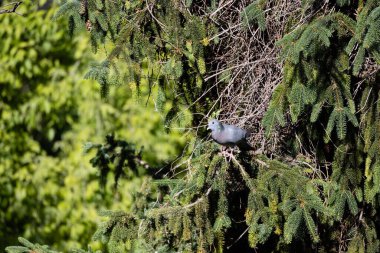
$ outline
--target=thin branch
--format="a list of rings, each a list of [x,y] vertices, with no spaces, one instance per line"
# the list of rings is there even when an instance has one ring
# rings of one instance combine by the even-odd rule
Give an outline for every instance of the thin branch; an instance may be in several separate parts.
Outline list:
[[[249,225],[245,230],[244,232],[243,230],[243,232],[231,245],[227,246],[227,248],[228,250],[240,240],[248,231],[250,227]]]
[[[199,202],[203,201],[205,197],[207,197],[210,193],[212,189],[212,187],[210,187],[207,191],[205,195],[201,197],[194,202],[183,207],[183,208],[187,209],[192,207],[199,203]]]
[[[14,6],[10,9],[0,9],[0,14],[13,13],[17,13],[15,14],[22,15],[16,12],[16,11],[18,7],[22,4],[21,0],[20,2],[13,2],[2,7],[4,7],[12,5]]]
[[[236,69],[242,69],[240,68],[248,65],[260,63],[270,61],[278,60],[278,57],[272,57],[270,58],[264,58],[249,62],[244,62],[228,68],[222,70],[205,78],[204,81],[207,81],[219,75],[224,72]]]

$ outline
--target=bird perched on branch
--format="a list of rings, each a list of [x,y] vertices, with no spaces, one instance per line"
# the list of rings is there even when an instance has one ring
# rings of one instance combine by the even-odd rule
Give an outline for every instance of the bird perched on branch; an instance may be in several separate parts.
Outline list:
[[[228,147],[238,146],[240,150],[248,151],[253,149],[248,143],[246,138],[248,137],[249,133],[248,131],[233,125],[224,124],[215,119],[213,119],[208,122],[208,129],[212,131],[211,135],[215,142]]]

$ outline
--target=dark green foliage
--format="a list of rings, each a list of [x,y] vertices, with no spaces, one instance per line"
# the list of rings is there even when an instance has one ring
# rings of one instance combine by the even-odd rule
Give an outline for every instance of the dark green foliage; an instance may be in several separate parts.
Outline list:
[[[88,152],[93,149],[97,149],[96,155],[90,161],[93,167],[98,168],[99,170],[101,184],[104,188],[107,180],[107,176],[111,171],[114,176],[114,183],[116,187],[121,176],[126,176],[130,173],[137,174],[138,166],[142,163],[141,156],[141,152],[136,152],[135,146],[125,141],[115,139],[114,135],[111,134],[106,136],[106,141],[104,144],[100,144],[86,143],[84,147],[84,151]],[[125,171],[128,166],[129,172]]]
[[[213,34],[208,34],[214,26],[205,22],[201,17],[189,14],[187,10],[180,7],[176,1],[121,1],[80,1],[66,1],[56,14],[56,18],[61,16],[70,17],[70,29],[84,28],[85,22],[91,38],[92,47],[96,53],[100,46],[110,39],[114,46],[104,62],[92,67],[86,77],[94,79],[100,83],[102,95],[106,97],[111,84],[128,84],[137,95],[142,85],[151,88],[158,85],[174,103],[165,120],[168,130],[173,123],[180,122],[181,116],[184,112],[186,107],[195,113],[202,108],[199,104],[203,103],[203,112],[208,108],[203,98],[199,101],[197,106],[189,106],[202,94],[204,87],[202,75],[206,73],[205,50],[209,44],[209,38]],[[184,96],[175,96],[176,93],[182,93]],[[162,103],[160,95],[157,102]]]
[[[286,243],[291,243],[295,235],[300,236],[300,227],[305,226],[308,233],[314,242],[319,242],[319,237],[315,220],[311,215],[316,212],[322,221],[325,218],[333,218],[328,207],[324,205],[319,192],[315,190],[317,184],[317,180],[310,180],[304,172],[305,168],[294,166],[290,167],[284,163],[277,161],[265,160],[269,163],[260,169],[256,179],[254,181],[255,187],[248,197],[248,207],[246,213],[247,222],[250,226],[249,235],[249,240],[251,247],[256,247],[260,244],[265,243],[269,236],[273,233],[278,236],[283,235]]]
[[[86,23],[91,25],[91,30],[87,25],[87,29],[91,31],[90,36],[94,52],[98,49],[99,44],[103,44],[105,40],[105,35],[109,35],[114,42],[119,31],[120,23],[123,17],[122,7],[123,1],[103,1],[99,0],[95,1],[81,0],[67,0],[62,4],[60,9],[55,13],[54,20],[63,16],[68,17],[72,25],[69,26],[70,30],[70,33],[84,29]]]
[[[108,78],[110,73],[110,63],[107,61],[105,61],[100,64],[93,64],[90,69],[85,76],[86,79],[90,79],[95,80],[100,84],[100,92],[102,97],[105,98],[108,96],[109,90]]]
[[[111,218],[103,224],[94,235],[94,240],[101,240],[108,243],[111,252],[118,252],[117,247],[119,240],[129,242],[131,247],[136,247],[150,252],[152,248],[157,249],[161,247],[174,249],[178,251],[193,252],[197,250],[201,252],[208,252],[213,245],[217,245],[223,241],[221,237],[226,229],[230,227],[231,221],[227,214],[228,210],[228,201],[226,195],[226,186],[229,167],[222,156],[214,156],[210,153],[204,153],[194,159],[189,170],[193,171],[194,175],[188,175],[180,179],[160,179],[153,182],[159,190],[167,193],[163,202],[152,201],[149,195],[145,195],[145,203],[141,203],[144,195],[138,195],[139,200],[136,199],[135,210],[130,214],[119,212],[107,212],[102,214]],[[216,212],[210,213],[210,200]],[[218,196],[216,202],[211,199],[211,195]],[[144,212],[140,209],[144,206],[148,209]],[[193,187],[199,190],[196,192],[192,191]],[[196,231],[191,226],[197,226]],[[201,149],[206,150],[208,146]]]
[[[316,158],[323,173],[330,174],[328,184],[324,181],[319,187],[327,209],[320,206],[319,216],[323,210],[328,211],[318,224],[324,224],[329,227],[331,239],[335,237],[333,230],[336,229],[332,220],[343,222],[353,240],[346,246],[349,252],[378,252],[378,231],[371,225],[378,221],[375,214],[378,207],[380,190],[378,158],[380,144],[378,135],[380,122],[378,102],[379,90],[376,84],[379,79],[378,69],[373,71],[368,63],[371,57],[378,63],[380,37],[378,33],[379,19],[379,1],[373,0],[359,5],[358,14],[354,20],[344,13],[334,12],[327,15],[317,16],[309,22],[295,29],[278,42],[282,49],[282,56],[285,62],[283,83],[275,89],[271,103],[263,121],[269,133],[278,125],[284,125],[285,113],[289,112],[293,123],[297,122],[296,133],[303,143],[312,143],[311,147],[305,148],[310,152],[316,152]],[[285,241],[290,242],[298,227],[302,214],[313,242],[322,239],[312,232],[318,230],[308,208],[307,212],[296,209],[285,222],[292,232],[288,235],[284,234]],[[337,1],[338,6],[349,6],[351,1]],[[366,211],[365,218],[358,222],[367,208],[373,211]],[[314,180],[306,180],[305,185]]]
[[[258,27],[262,30],[266,30],[266,22],[265,17],[264,10],[267,0],[256,0],[245,8],[241,14],[241,18],[244,25],[248,26],[254,22],[257,23]]]
[[[380,64],[380,39],[379,41],[380,33],[380,12],[379,1],[369,1],[361,10],[357,18],[357,25],[355,26],[354,35],[350,40],[346,48],[346,52],[350,54],[352,53],[355,45],[358,47],[353,65],[353,74],[357,76],[364,62],[365,57],[366,53],[367,53],[376,60],[377,63]]]
[[[350,5],[351,4],[351,0],[338,0],[336,1],[338,6],[342,7],[343,6]]]
[[[230,197],[232,193],[242,187],[250,189],[247,199],[240,201],[246,201],[245,217],[248,228],[248,239],[250,247],[257,247],[261,244],[265,244],[270,237],[275,238],[279,245],[292,243],[295,237],[317,243],[321,241],[319,229],[324,226],[328,226],[342,219],[346,203],[350,212],[355,216],[358,212],[356,198],[350,190],[343,191],[336,187],[338,184],[325,182],[323,177],[316,176],[310,180],[310,168],[299,162],[292,165],[282,162],[261,157],[255,160],[253,164],[238,162],[246,160],[243,156],[227,158],[215,153],[210,145],[196,147],[187,175],[177,179],[164,178],[155,181],[156,186],[147,191],[143,188],[144,193],[136,196],[136,204],[130,213],[118,212],[106,212],[101,214],[108,216],[108,220],[99,227],[93,238],[107,243],[111,252],[119,252],[122,240],[131,249],[139,249],[150,253],[152,249],[166,251],[170,250],[189,252],[209,252],[213,249],[218,252],[226,246],[224,236],[229,230],[233,223],[230,216],[230,210],[236,208],[237,203]],[[340,180],[346,182],[349,188],[361,178],[351,178],[352,171],[347,170],[347,177],[343,176]],[[152,198],[152,189],[164,193],[164,197]],[[338,172],[331,177],[336,180],[337,175],[343,175]],[[369,231],[361,227],[365,233]]]
[[[351,84],[351,80],[348,55],[343,50],[343,48],[336,50],[335,47],[339,46],[340,40],[346,41],[352,34],[353,26],[353,22],[349,17],[339,13],[334,13],[329,15],[317,18],[309,24],[300,27],[287,35],[278,44],[283,47],[282,56],[286,61],[284,69],[284,77],[283,84],[278,87],[274,93],[271,104],[265,117],[263,122],[267,129],[271,129],[277,123],[283,125],[284,121],[280,120],[286,107],[290,108],[291,121],[295,123],[302,113],[313,105],[310,118],[311,122],[316,122],[322,111],[329,111],[330,115],[326,129],[326,138],[329,139],[334,128],[339,139],[344,139],[346,135],[348,121],[354,126],[358,126],[358,122],[355,115],[356,110],[352,95],[350,88]],[[330,41],[333,35],[336,42],[332,45]]]

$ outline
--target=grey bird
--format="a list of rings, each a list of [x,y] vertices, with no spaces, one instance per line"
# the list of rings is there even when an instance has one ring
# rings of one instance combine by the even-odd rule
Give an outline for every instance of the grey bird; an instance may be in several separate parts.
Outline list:
[[[232,125],[224,124],[215,119],[213,119],[208,122],[208,126],[207,129],[212,131],[211,135],[214,140],[215,141],[220,144],[224,146],[237,146],[242,150],[250,150],[254,149],[248,144],[246,137],[247,138],[249,134],[249,132],[236,126]]]

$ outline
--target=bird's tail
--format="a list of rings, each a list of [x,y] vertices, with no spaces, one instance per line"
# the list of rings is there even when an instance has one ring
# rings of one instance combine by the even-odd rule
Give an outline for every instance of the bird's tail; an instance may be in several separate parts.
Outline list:
[[[244,141],[238,144],[239,149],[243,151],[249,151],[255,149],[246,141],[248,140],[244,140]]]
[[[246,138],[250,137],[249,136],[253,134],[253,130],[246,130]]]

